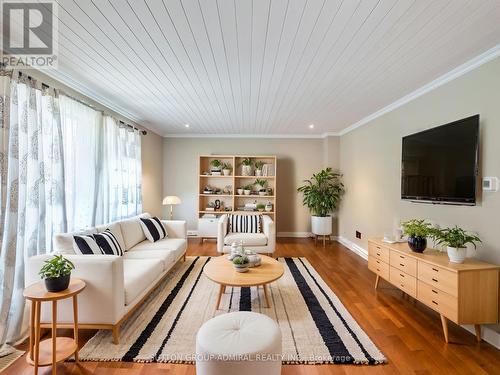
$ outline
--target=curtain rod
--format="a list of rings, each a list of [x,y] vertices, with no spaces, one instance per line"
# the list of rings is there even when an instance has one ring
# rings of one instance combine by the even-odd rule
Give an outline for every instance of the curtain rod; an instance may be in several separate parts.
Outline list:
[[[63,95],[68,97],[73,100],[77,101],[77,102],[90,108],[96,111],[102,112],[102,113],[113,117],[115,117],[108,114],[103,110],[98,110],[95,106],[85,102],[82,100],[66,93],[64,90],[59,90]],[[118,120],[119,123],[127,126],[131,128],[139,131],[143,135],[147,135],[147,131],[143,129],[138,128],[121,120]],[[26,76],[29,80],[32,80],[32,77],[26,74],[19,71],[19,77],[24,76],[22,75]],[[42,88],[46,88],[47,89],[51,87],[47,84],[42,82],[41,84]]]

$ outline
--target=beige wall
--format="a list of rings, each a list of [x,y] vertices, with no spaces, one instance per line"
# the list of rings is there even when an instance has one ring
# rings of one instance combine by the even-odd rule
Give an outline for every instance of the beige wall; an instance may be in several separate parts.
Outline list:
[[[484,243],[478,247],[477,256],[482,259],[500,264],[499,218],[500,212],[500,193],[484,193],[480,202],[475,207],[419,204],[400,200],[400,188],[401,138],[406,135],[472,115],[480,113],[482,176],[500,176],[500,59],[496,59],[467,74],[444,85],[405,105],[341,137],[340,144],[340,167],[344,174],[346,186],[348,190],[340,211],[340,235],[367,249],[367,237],[380,236],[385,232],[391,233],[396,222],[410,218],[425,218],[443,226],[459,225],[469,230],[478,232]],[[355,230],[362,231],[363,239],[358,241],[355,237]]]
[[[163,168],[161,154],[162,156],[162,142],[163,138],[151,131],[146,129],[148,133],[147,135],[142,137],[142,162],[143,184],[142,188],[143,202],[143,210],[157,216],[162,216],[162,208],[161,204],[162,198],[162,178]],[[63,84],[49,77],[42,72],[31,69],[23,72],[37,80],[40,83],[44,83],[53,88],[59,89],[71,96],[91,105],[95,108],[113,116],[118,119],[142,129],[145,129],[144,127],[78,92]]]
[[[277,185],[278,196],[277,201],[277,232],[310,232],[309,211],[302,206],[301,198],[295,190],[303,180],[324,167],[323,139],[285,139],[235,138],[165,138],[163,152],[164,174],[163,195],[178,195],[182,200],[182,205],[175,207],[175,218],[188,220],[188,229],[193,230],[197,229],[198,191],[198,156],[202,154],[253,154],[278,155]],[[332,149],[336,143],[332,140],[330,149],[333,156],[337,151]],[[337,157],[331,157],[328,162],[338,161]],[[338,164],[331,167],[338,168]]]
[[[162,156],[163,148],[163,138],[149,130],[147,134],[141,138],[142,142],[141,146],[142,154],[142,189],[143,211],[159,217],[163,217],[163,208],[162,204],[163,194],[163,160]]]

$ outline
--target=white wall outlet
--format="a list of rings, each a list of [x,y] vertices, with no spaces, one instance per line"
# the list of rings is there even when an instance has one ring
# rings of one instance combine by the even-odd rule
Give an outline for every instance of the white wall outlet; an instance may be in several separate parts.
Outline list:
[[[494,192],[498,191],[499,185],[499,181],[497,177],[484,177],[482,181],[482,185],[483,191],[490,192]]]

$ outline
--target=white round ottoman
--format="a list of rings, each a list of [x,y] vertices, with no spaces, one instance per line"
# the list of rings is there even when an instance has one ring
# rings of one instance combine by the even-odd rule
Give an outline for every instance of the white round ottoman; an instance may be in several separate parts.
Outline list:
[[[262,314],[251,312],[235,312],[221,315],[206,322],[197,333],[196,346],[196,375],[253,375],[257,374],[266,375],[279,375],[281,371],[281,355],[282,351],[281,332],[276,322],[270,318]]]

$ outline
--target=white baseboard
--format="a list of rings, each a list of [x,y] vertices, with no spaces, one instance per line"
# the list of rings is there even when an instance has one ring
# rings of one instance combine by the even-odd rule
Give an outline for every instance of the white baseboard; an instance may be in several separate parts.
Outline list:
[[[500,332],[497,331],[487,326],[482,326],[482,339],[492,345],[498,349],[500,349]],[[367,260],[368,256],[367,250],[353,242],[344,237],[338,236],[340,237],[336,237],[336,240],[347,248],[366,260]],[[460,325],[465,329],[471,333],[475,335],[475,330],[473,325]]]
[[[312,236],[313,235],[309,232],[278,232],[277,235],[277,237],[283,237],[302,238],[307,238]]]
[[[367,250],[353,242],[344,237],[340,236],[336,237],[337,241],[361,257],[366,260],[368,259],[368,254]]]

